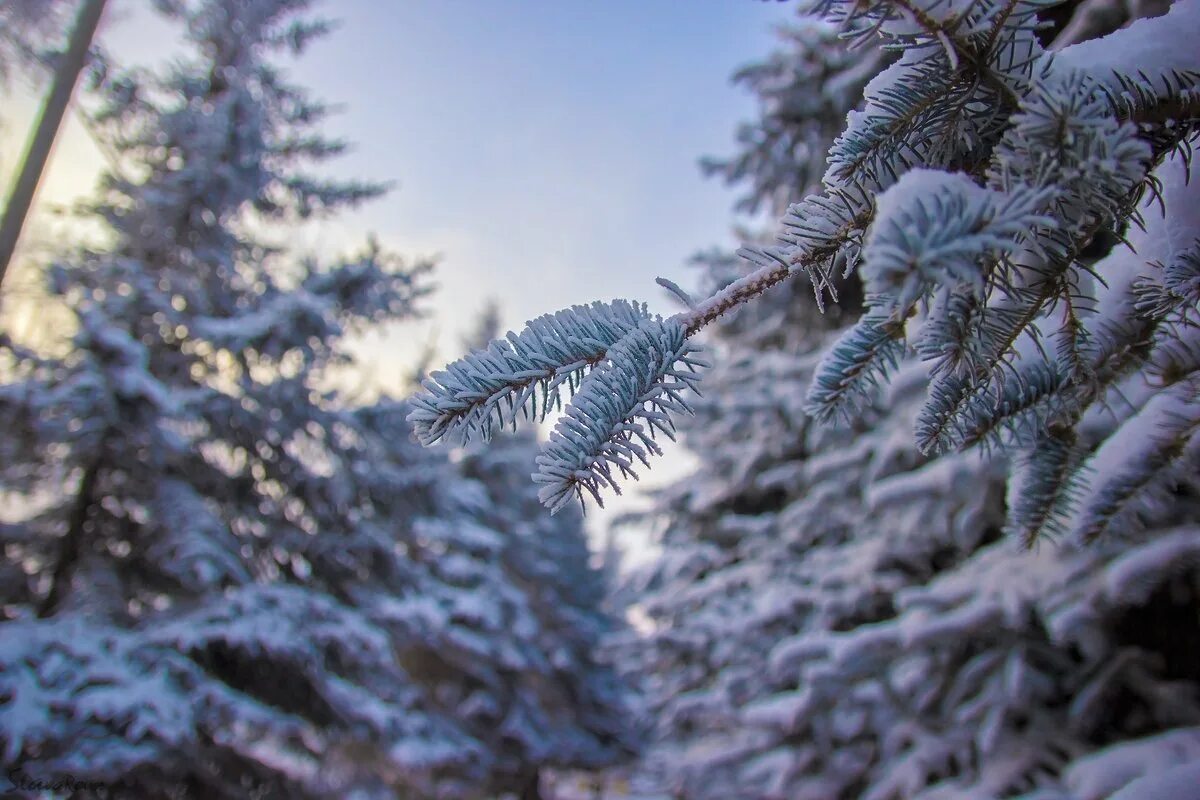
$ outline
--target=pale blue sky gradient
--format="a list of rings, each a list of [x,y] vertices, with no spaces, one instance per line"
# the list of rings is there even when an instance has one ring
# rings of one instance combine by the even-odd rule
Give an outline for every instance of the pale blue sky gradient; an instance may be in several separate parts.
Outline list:
[[[344,244],[372,231],[403,252],[441,253],[435,309],[440,357],[458,356],[460,335],[489,296],[498,299],[506,325],[518,328],[527,318],[573,304],[618,297],[647,300],[659,311],[674,310],[653,277],[663,274],[687,286],[695,278],[685,262],[696,250],[730,240],[732,193],[698,172],[699,156],[732,152],[734,125],[754,112],[752,100],[728,82],[733,69],[769,50],[772,25],[785,18],[785,6],[753,0],[607,0],[449,0],[401,2],[348,1],[323,7],[342,19],[341,28],[298,63],[293,75],[322,96],[346,105],[330,127],[356,143],[355,151],[337,165],[340,173],[397,181],[395,192],[351,218],[321,228],[316,245]],[[414,353],[427,334],[409,325],[380,353]],[[392,385],[400,359],[376,360],[380,385]]]

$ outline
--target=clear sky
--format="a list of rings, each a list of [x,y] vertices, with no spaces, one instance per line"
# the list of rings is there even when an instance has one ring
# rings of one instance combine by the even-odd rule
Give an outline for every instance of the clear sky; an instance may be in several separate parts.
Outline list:
[[[401,326],[365,346],[369,386],[395,388],[423,345],[435,335],[441,359],[459,355],[459,338],[488,298],[498,300],[505,324],[515,328],[533,316],[577,303],[623,297],[648,301],[656,311],[675,310],[653,278],[660,274],[687,286],[694,282],[686,258],[706,246],[730,242],[732,192],[698,173],[698,157],[731,153],[736,122],[754,115],[753,101],[728,81],[735,68],[766,53],[772,45],[771,28],[789,14],[785,4],[752,0],[330,0],[317,7],[342,25],[291,68],[292,78],[345,109],[333,119],[329,131],[355,142],[354,151],[335,166],[338,174],[396,181],[395,191],[350,217],[316,226],[297,237],[301,247],[326,252],[353,248],[370,231],[401,252],[441,255],[431,324]],[[112,0],[104,41],[123,63],[159,58],[170,49],[165,38],[136,10],[146,0]],[[44,200],[61,200],[88,187],[100,162],[76,124],[60,144]],[[33,111],[29,101],[6,107],[3,166],[6,178]]]
[[[508,326],[571,304],[620,296],[646,300],[666,311],[670,304],[652,280],[660,273],[688,284],[687,257],[698,249],[728,239],[732,195],[696,169],[698,156],[731,151],[735,123],[753,113],[752,101],[728,83],[732,70],[771,47],[770,27],[785,14],[778,4],[744,0],[432,0],[401,2],[348,0],[335,8],[344,26],[298,65],[296,77],[323,95],[348,105],[333,127],[357,143],[356,151],[340,164],[346,173],[398,180],[394,193],[337,227],[335,241],[371,230],[399,249],[443,255],[436,306],[442,355],[456,356],[459,333],[488,296],[497,298]],[[383,383],[390,383],[390,365],[380,362]]]

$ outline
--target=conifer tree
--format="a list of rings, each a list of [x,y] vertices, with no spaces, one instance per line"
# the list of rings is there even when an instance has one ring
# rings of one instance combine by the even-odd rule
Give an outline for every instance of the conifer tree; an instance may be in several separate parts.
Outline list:
[[[539,770],[559,765],[601,766],[628,750],[620,685],[589,649],[610,622],[596,610],[597,574],[589,569],[580,518],[526,521],[532,487],[515,495],[482,459],[533,460],[528,440],[456,463],[411,444],[407,403],[388,399],[354,409],[331,387],[330,370],[351,364],[345,337],[369,324],[411,317],[428,288],[428,263],[407,263],[372,242],[360,255],[328,264],[299,258],[279,243],[282,226],[343,209],[380,194],[379,185],[323,179],[313,168],[345,148],[318,131],[328,109],[287,81],[275,62],[328,30],[302,0],[193,0],[158,4],[185,31],[189,52],[164,72],[109,71],[96,125],[119,158],[91,212],[110,232],[106,247],[81,247],[51,266],[51,281],[78,323],[69,354],[53,357],[0,340],[5,372],[0,387],[0,481],[31,509],[0,527],[5,556],[0,581],[0,760],[15,789],[57,780],[104,787],[112,797],[537,797]]]
[[[358,464],[370,496],[369,526],[394,526],[396,520],[412,520],[410,529],[390,533],[402,555],[403,578],[383,576],[377,599],[362,598],[358,605],[378,609],[390,625],[398,626],[393,645],[400,665],[471,747],[462,747],[454,782],[443,781],[437,788],[451,796],[488,797],[508,793],[523,798],[537,797],[540,771],[558,768],[594,769],[620,761],[631,752],[637,741],[625,718],[628,696],[611,666],[596,660],[592,649],[612,629],[612,621],[599,610],[605,591],[599,572],[591,568],[580,516],[572,513],[564,525],[550,519],[538,505],[535,488],[520,478],[530,470],[536,449],[526,435],[504,436],[486,450],[469,449],[455,466],[394,433],[408,430],[404,417],[412,408],[403,402],[383,401],[355,412],[366,435],[365,457]]]
[[[666,491],[659,508],[666,525],[661,559],[634,579],[652,632],[621,642],[622,660],[646,688],[656,726],[649,746],[631,777],[646,795],[685,798],[1023,798],[1045,800],[1168,796],[1168,780],[1187,797],[1198,758],[1200,678],[1193,656],[1177,643],[1193,638],[1198,588],[1196,506],[1187,490],[1162,499],[1144,520],[1155,535],[1131,541],[1108,536],[1087,547],[1072,539],[1028,552],[1004,533],[1006,510],[1005,464],[978,451],[934,456],[920,451],[910,437],[929,377],[918,353],[905,356],[889,386],[846,428],[821,427],[804,411],[805,390],[837,336],[778,290],[716,323],[712,371],[685,431],[685,442],[704,457],[697,472]],[[804,175],[804,162],[750,160],[767,133],[740,135],[744,151],[727,163],[755,163],[761,172],[738,175],[753,200],[766,198],[774,175]],[[802,75],[808,54],[794,31],[766,64],[786,75],[789,57]],[[1082,427],[1093,440],[1104,439],[1130,410],[1088,413]],[[1166,232],[1147,208],[1148,232],[1137,237],[1141,253]],[[762,130],[783,136],[773,103],[763,102]],[[798,88],[818,95],[841,86],[834,76]],[[709,281],[726,280],[714,264]]]
[[[1194,640],[1198,596],[1196,318],[1188,283],[1200,225],[1191,154],[1196,134],[1200,3],[1179,0],[1169,10],[1085,2],[1064,8],[1041,2],[828,2],[812,4],[834,28],[805,21],[791,33],[792,49],[742,73],[763,99],[764,118],[741,133],[742,152],[713,170],[750,187],[745,207],[786,207],[775,244],[750,243],[736,260],[708,258],[704,301],[674,291],[689,308],[671,319],[626,322],[619,304],[560,311],[436,374],[412,418],[426,440],[510,420],[520,409],[540,419],[550,406],[528,404],[532,386],[567,384],[576,391],[540,464],[547,504],[559,508],[571,492],[609,486],[653,447],[640,440],[685,402],[696,410],[686,432],[703,465],[664,495],[664,556],[641,577],[642,608],[652,632],[621,644],[626,665],[642,679],[656,722],[652,743],[635,770],[633,784],[653,796],[684,798],[1024,798],[1042,800],[1188,796],[1200,756],[1200,671],[1183,642]],[[712,324],[706,398],[691,401],[681,391],[690,337]],[[846,297],[852,325],[832,332],[795,298],[794,273],[808,273],[819,304]],[[891,55],[839,52],[812,63],[810,45],[839,31],[860,48],[882,43]],[[855,313],[854,281],[862,286],[862,315]],[[1125,23],[1146,11],[1166,16]]]
[[[655,722],[651,743],[632,772],[632,783],[648,795],[687,798],[989,798],[1025,795],[1070,800],[1107,797],[1132,779],[1199,760],[1200,676],[1186,645],[1195,631],[1200,536],[1194,510],[1175,503],[1150,524],[1155,536],[1134,542],[1065,543],[1027,551],[1005,535],[1005,464],[973,452],[929,458],[918,451],[909,436],[927,378],[922,364],[906,361],[877,405],[852,429],[829,431],[803,415],[795,388],[808,382],[820,361],[819,351],[763,350],[758,357],[713,368],[741,371],[742,383],[707,394],[685,434],[688,445],[712,455],[695,474],[667,491],[660,510],[666,521],[662,557],[636,579],[649,634],[624,638],[617,652],[645,689]]]

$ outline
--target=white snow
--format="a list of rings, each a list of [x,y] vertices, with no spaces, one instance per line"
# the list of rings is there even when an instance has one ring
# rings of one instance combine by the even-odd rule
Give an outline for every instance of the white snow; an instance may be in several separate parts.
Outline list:
[[[1200,0],[1175,0],[1166,14],[1159,17],[1138,19],[1127,27],[1106,36],[1072,45],[1052,55],[1055,70],[1079,70],[1093,76],[1114,90],[1120,88],[1115,79],[1116,74],[1135,79],[1142,75],[1151,82],[1161,86],[1161,77],[1176,71],[1196,71],[1198,67],[1197,44],[1200,40]]]

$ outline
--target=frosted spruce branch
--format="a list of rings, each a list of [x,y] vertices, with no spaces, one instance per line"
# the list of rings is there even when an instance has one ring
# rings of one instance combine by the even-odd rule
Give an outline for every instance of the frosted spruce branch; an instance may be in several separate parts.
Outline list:
[[[550,435],[548,444],[537,458],[538,471],[532,478],[542,486],[538,497],[553,513],[586,491],[602,506],[601,487],[621,493],[615,476],[636,478],[635,462],[649,466],[648,455],[662,453],[654,438],[656,431],[674,439],[673,413],[692,413],[682,394],[693,389],[699,377],[695,369],[705,364],[689,356],[693,349],[688,342],[683,321],[674,318],[665,320],[648,319],[612,346],[604,362],[589,374]]]
[[[776,246],[742,248],[750,272],[699,303],[668,282],[662,283],[689,307],[666,321],[642,312],[584,341],[580,332],[605,321],[606,306],[579,307],[548,317],[566,326],[547,333],[536,319],[525,332],[451,365],[414,402],[413,422],[423,442],[512,422],[519,414],[542,420],[563,385],[576,392],[539,465],[543,501],[557,509],[571,496],[598,495],[652,453],[654,432],[671,433],[671,414],[688,411],[679,394],[694,387],[686,341],[724,314],[802,271],[810,276],[817,298],[835,297],[834,280],[857,274],[865,284],[866,310],[818,366],[804,406],[821,422],[849,421],[911,351],[929,364],[930,390],[917,419],[917,443],[926,454],[978,445],[1025,450],[1014,482],[1012,531],[1030,543],[1040,530],[1061,530],[1075,500],[1073,473],[1094,443],[1076,434],[1085,412],[1125,379],[1159,360],[1176,372],[1197,327],[1186,319],[1197,286],[1193,254],[1166,251],[1157,262],[1099,259],[1108,243],[1148,224],[1149,197],[1172,214],[1181,208],[1164,198],[1188,182],[1168,184],[1156,171],[1178,162],[1188,168],[1199,123],[1196,100],[1200,69],[1192,42],[1200,28],[1200,0],[1178,0],[1165,17],[1140,21],[1098,42],[1082,42],[1049,54],[1038,41],[1044,0],[867,0],[823,0],[814,7],[862,43],[875,42],[902,54],[866,85],[863,101],[831,148],[821,190],[792,205],[784,215]],[[1119,281],[1157,265],[1157,277],[1141,274],[1137,304],[1102,300],[1107,268]],[[1025,493],[1041,476],[1053,476],[1054,488]]]
[[[608,303],[595,302],[589,306],[575,306],[531,320],[520,334],[511,333],[432,374],[423,384],[425,391],[413,398],[414,409],[408,418],[419,441],[428,445],[447,437],[468,440],[473,432],[488,440],[494,428],[514,425],[519,417],[538,422],[560,404],[559,389],[565,384],[573,393],[586,371],[604,359],[610,346],[651,316],[644,305],[618,300]]]
[[[441,440],[468,441],[473,434],[488,440],[495,429],[515,425],[518,419],[541,421],[561,404],[560,390],[565,388],[572,396],[539,459],[534,480],[543,485],[538,496],[554,512],[574,497],[590,496],[600,502],[603,488],[619,492],[617,477],[636,477],[635,462],[648,465],[648,456],[661,453],[654,435],[674,436],[672,414],[691,413],[682,395],[696,389],[698,369],[706,366],[689,340],[707,325],[799,272],[808,272],[817,290],[833,293],[829,265],[870,217],[870,203],[811,197],[810,202],[825,212],[826,224],[792,236],[797,240],[807,237],[804,250],[783,256],[778,248],[744,248],[738,253],[752,265],[751,271],[700,302],[665,320],[650,314],[644,306],[622,300],[574,307],[533,319],[521,333],[511,333],[433,373],[413,400],[408,419],[418,440],[427,446]],[[685,303],[692,299],[668,281],[658,281]]]
[[[872,312],[866,314],[840,337],[828,351],[816,371],[805,399],[804,410],[822,424],[852,421],[861,403],[871,396],[896,368],[904,354],[903,326],[898,324],[886,313]]]
[[[1008,515],[1006,533],[1027,548],[1032,547],[1043,536],[1057,537],[1067,532],[1063,519],[1070,508],[1077,504],[1080,488],[1079,467],[1083,454],[1074,429],[1064,428],[1050,433],[1032,445],[1018,452],[1010,475],[1007,496]]]
[[[1083,465],[1083,472],[1088,478],[1086,490],[1080,492],[1080,501],[1069,519],[1070,526],[1077,537],[1089,542],[1109,532],[1128,533],[1142,528],[1146,514],[1152,514],[1158,505],[1169,502],[1174,488],[1182,482],[1195,479],[1200,470],[1200,373],[1194,373],[1192,377],[1166,388],[1154,397],[1100,446]]]
[[[419,441],[428,445],[443,439],[469,440],[473,433],[487,440],[495,428],[515,425],[519,418],[540,421],[561,404],[560,389],[567,388],[573,396],[539,459],[535,481],[544,485],[539,494],[544,504],[556,512],[572,498],[588,494],[601,503],[601,488],[619,490],[615,477],[635,477],[634,463],[648,464],[648,455],[661,453],[653,438],[658,432],[673,438],[672,414],[691,412],[682,395],[695,387],[702,362],[687,339],[723,314],[790,276],[793,268],[779,257],[759,259],[758,268],[706,300],[666,320],[650,315],[644,306],[623,301],[577,306],[532,320],[520,334],[512,333],[454,362],[424,381],[424,391],[413,398],[409,420]]]

